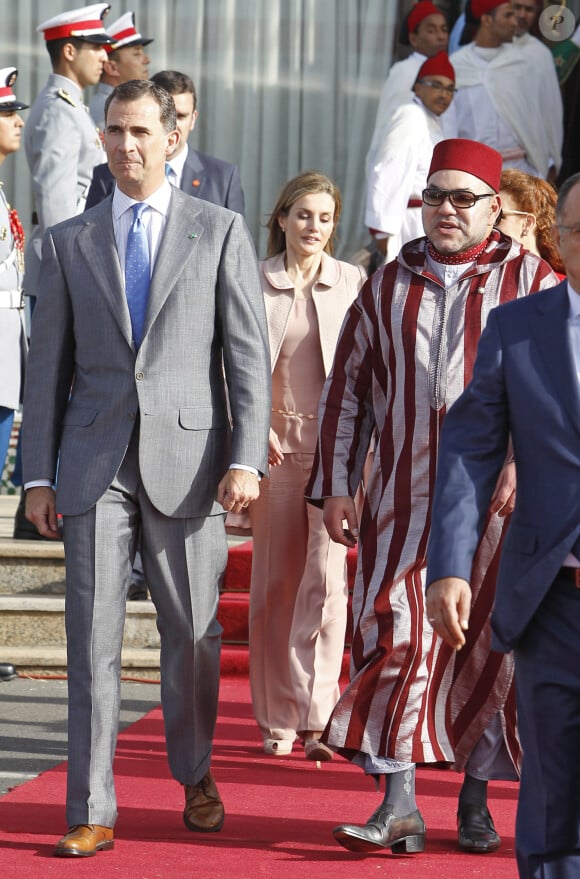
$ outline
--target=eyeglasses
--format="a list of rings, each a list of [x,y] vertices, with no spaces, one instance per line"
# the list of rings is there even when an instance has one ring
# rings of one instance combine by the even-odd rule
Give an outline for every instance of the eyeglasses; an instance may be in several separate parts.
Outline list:
[[[454,86],[450,85],[446,86],[436,81],[419,79],[415,83],[424,85],[436,91],[440,92],[444,92],[448,94],[453,95],[458,91]]]
[[[495,193],[488,193],[477,195],[469,190],[442,190],[435,188],[427,188],[422,191],[422,200],[426,205],[433,206],[440,206],[447,198],[453,207],[459,209],[464,209],[473,207],[477,201],[486,198],[490,198],[494,197]]]
[[[495,223],[501,223],[504,218],[514,216],[530,216],[536,219],[535,215],[533,213],[524,211],[516,210],[509,210],[501,209],[497,219]]]

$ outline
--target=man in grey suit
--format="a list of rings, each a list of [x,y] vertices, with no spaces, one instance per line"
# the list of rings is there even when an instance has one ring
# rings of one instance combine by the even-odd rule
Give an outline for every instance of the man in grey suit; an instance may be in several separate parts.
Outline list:
[[[137,540],[141,533],[144,566],[157,612],[161,643],[161,689],[170,769],[185,789],[184,823],[192,831],[216,831],[222,827],[225,812],[209,767],[217,708],[221,627],[217,621],[218,583],[228,557],[223,512],[244,510],[259,494],[259,474],[266,474],[270,404],[267,332],[256,258],[245,222],[238,214],[185,195],[165,179],[165,161],[178,139],[173,98],[151,81],[131,81],[118,86],[108,100],[105,145],[117,186],[113,195],[93,209],[48,231],[43,248],[43,294],[34,313],[26,388],[23,445],[27,514],[45,537],[58,535],[57,509],[62,515],[67,571],[66,617],[69,685],[69,761],[67,803],[68,832],[54,850],[58,856],[88,856],[113,845],[113,828],[117,813],[112,768],[118,722],[122,639],[127,587]]]
[[[580,177],[577,173],[561,186],[557,203],[555,237],[568,278],[557,286],[492,310],[479,345],[472,381],[446,416],[442,433],[428,553],[427,610],[432,627],[453,649],[463,649],[470,620],[472,562],[478,546],[496,477],[512,447],[517,479],[515,507],[502,550],[492,621],[492,649],[504,652],[514,650],[518,719],[523,755],[516,827],[516,849],[520,879],[576,879],[580,872],[580,477]],[[473,614],[472,628],[481,623]]]
[[[189,194],[243,214],[245,209],[243,192],[238,169],[235,165],[193,149],[188,144],[188,137],[194,129],[198,117],[196,89],[189,75],[177,71],[167,70],[155,74],[151,79],[171,94],[176,102],[177,124],[181,139],[168,162],[169,181]],[[112,192],[115,183],[107,163],[94,168],[92,183],[87,196],[87,208],[92,207]]]
[[[196,88],[189,75],[176,71],[162,71],[151,77],[152,81],[164,88],[173,98],[176,106],[177,122],[180,139],[166,166],[166,174],[170,182],[189,194],[244,214],[244,197],[237,167],[220,159],[198,152],[189,147],[187,140],[194,128],[198,117]],[[87,209],[97,204],[113,192],[115,181],[108,163],[95,167],[87,199]],[[128,595],[129,600],[146,600],[149,593],[143,573],[141,555],[138,550],[135,560]]]

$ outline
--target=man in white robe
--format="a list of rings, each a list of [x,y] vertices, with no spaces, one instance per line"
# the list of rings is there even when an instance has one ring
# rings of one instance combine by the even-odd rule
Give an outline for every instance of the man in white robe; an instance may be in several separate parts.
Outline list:
[[[535,81],[535,86],[542,110],[541,121],[535,134],[543,139],[542,149],[548,151],[550,158],[550,169],[547,177],[554,183],[558,170],[561,166],[564,131],[563,118],[563,102],[554,60],[552,53],[544,43],[529,32],[536,20],[540,11],[540,0],[512,0],[516,23],[516,29],[513,45],[524,53],[528,64],[528,71],[530,82]]]
[[[400,106],[409,102],[413,95],[413,86],[417,78],[420,67],[427,59],[442,51],[447,51],[448,39],[448,30],[447,21],[442,11],[431,2],[420,0],[411,10],[407,19],[408,43],[412,49],[412,54],[392,66],[383,87],[376,116],[374,130],[366,162],[367,172],[375,164],[395,112]],[[446,119],[442,120],[446,137],[456,137],[456,125],[453,112]]]
[[[426,182],[434,145],[444,138],[440,118],[450,105],[455,92],[455,75],[446,52],[441,52],[423,62],[413,88],[413,99],[396,110],[375,163],[368,171],[365,213],[365,222],[375,239],[378,249],[388,262],[395,258],[403,244],[424,234],[421,209],[422,205],[421,194]]]
[[[551,165],[559,166],[560,156],[554,156],[544,122],[546,112],[536,75],[530,72],[530,62],[526,53],[512,45],[516,30],[516,20],[512,3],[504,0],[472,0],[472,12],[480,22],[474,41],[452,55],[458,91],[455,103],[459,136],[476,140],[494,148],[502,155],[504,168],[515,167],[533,175],[547,178]]]

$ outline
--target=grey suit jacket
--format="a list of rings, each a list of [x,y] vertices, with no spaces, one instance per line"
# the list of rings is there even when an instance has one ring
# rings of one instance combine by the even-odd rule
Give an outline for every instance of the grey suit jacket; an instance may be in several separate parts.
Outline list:
[[[245,209],[244,196],[237,167],[225,161],[189,148],[181,179],[180,189],[188,194],[243,214]],[[106,162],[94,168],[91,185],[88,193],[86,205],[87,209],[96,205],[113,192],[115,180]]]
[[[31,175],[35,204],[36,223],[27,241],[25,289],[28,295],[36,296],[42,293],[38,279],[41,257],[42,240],[46,229],[75,215],[83,210],[95,165],[103,161],[106,157],[96,126],[84,107],[82,90],[66,77],[54,73],[49,75],[47,83],[35,100],[28,113],[23,137],[26,156]]]
[[[480,342],[471,383],[446,415],[442,433],[428,555],[427,583],[445,576],[456,576],[469,581],[472,562],[498,474],[503,464],[511,435],[517,471],[516,503],[502,551],[492,622],[494,635],[493,648],[506,651],[516,646],[580,533],[580,394],[567,332],[569,306],[565,283],[492,310]]]
[[[255,252],[242,216],[183,194],[174,187],[166,225],[152,276],[143,342],[135,352],[129,315],[113,232],[110,197],[93,209],[50,229],[44,241],[42,271],[43,294],[34,313],[24,405],[23,460],[25,481],[55,479],[58,459],[57,509],[71,516],[90,509],[110,485],[125,454],[136,420],[140,418],[139,460],[143,484],[152,502],[164,515],[182,517],[216,515],[224,512],[215,499],[217,485],[232,461],[267,473],[267,443],[270,413],[270,369],[264,308]],[[227,383],[232,428],[229,421],[224,375]]]

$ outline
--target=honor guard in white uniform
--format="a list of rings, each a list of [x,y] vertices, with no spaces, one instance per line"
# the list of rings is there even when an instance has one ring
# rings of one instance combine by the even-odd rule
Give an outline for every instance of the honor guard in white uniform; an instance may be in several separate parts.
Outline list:
[[[26,351],[26,338],[23,321],[23,303],[22,288],[24,264],[24,233],[17,212],[9,206],[0,181],[0,473],[5,463],[15,412],[20,404],[24,362]],[[18,112],[30,106],[17,100],[12,90],[18,72],[15,67],[0,68],[0,165],[7,156],[20,148],[21,136],[24,123]],[[16,667],[10,662],[1,662],[0,667],[0,683],[16,677]]]
[[[5,464],[15,413],[20,403],[23,378],[23,368],[26,351],[26,338],[23,317],[24,233],[16,210],[10,207],[0,182],[0,474]],[[7,156],[20,148],[22,131],[24,123],[18,111],[29,107],[16,99],[12,90],[17,74],[16,67],[0,68],[0,165]],[[16,671],[11,663],[0,664],[0,681],[14,678]]]
[[[135,14],[129,10],[106,29],[113,42],[105,47],[108,57],[99,83],[89,103],[90,113],[100,130],[105,130],[105,103],[115,86],[129,80],[148,79],[149,58],[143,48],[153,42],[153,38],[145,38],[137,30],[135,24]]]
[[[83,89],[100,81],[106,56],[103,46],[112,42],[101,21],[111,6],[105,3],[97,3],[86,7],[62,13],[38,26],[36,31],[43,32],[53,69],[45,86],[32,105],[24,133],[26,155],[32,176],[36,210],[33,219],[33,232],[26,251],[27,271],[25,290],[29,296],[41,295],[42,289],[38,279],[42,239],[47,228],[83,211],[94,167],[106,159],[99,133],[83,101]]]
[[[20,403],[23,366],[26,347],[26,340],[23,323],[23,303],[22,290],[24,267],[24,233],[16,211],[9,205],[0,182],[0,474],[5,463],[14,416],[14,411],[18,409]],[[9,154],[19,150],[23,123],[18,111],[29,107],[15,98],[12,87],[17,76],[16,67],[0,68],[0,165]]]

